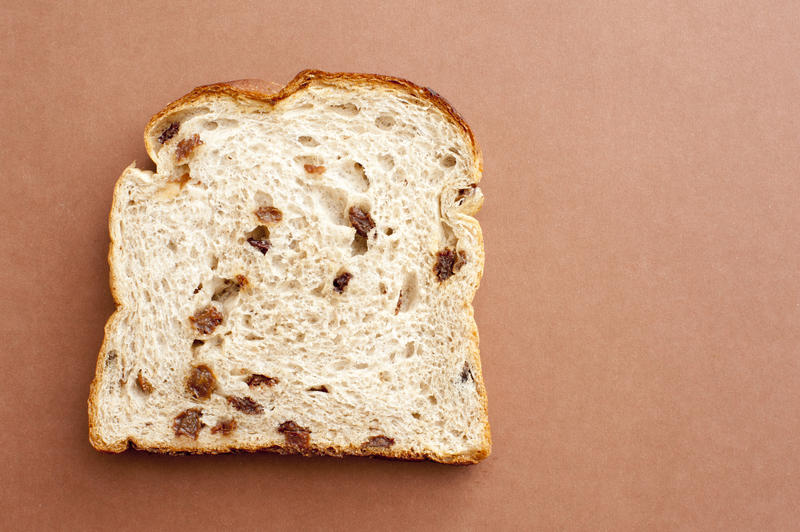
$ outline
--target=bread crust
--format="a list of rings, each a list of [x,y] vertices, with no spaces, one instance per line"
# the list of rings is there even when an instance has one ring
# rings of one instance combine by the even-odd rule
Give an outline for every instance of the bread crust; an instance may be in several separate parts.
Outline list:
[[[433,453],[371,448],[365,449],[351,445],[347,447],[310,445],[308,449],[300,451],[293,447],[282,445],[263,446],[251,445],[212,445],[192,446],[189,440],[177,439],[175,445],[165,446],[140,445],[133,437],[116,442],[106,442],[102,437],[95,422],[101,381],[106,362],[109,333],[121,307],[115,274],[114,237],[111,229],[113,209],[108,219],[110,240],[108,259],[110,273],[109,280],[111,293],[117,308],[107,321],[88,400],[89,441],[96,450],[104,452],[121,453],[129,448],[162,454],[217,454],[231,452],[251,452],[264,451],[288,454],[335,456],[361,456],[414,461],[428,460],[452,465],[468,465],[478,463],[490,454],[492,445],[488,414],[488,403],[480,360],[477,325],[472,330],[473,341],[470,346],[470,361],[476,370],[473,375],[482,407],[484,429],[481,447],[474,450],[471,454],[447,455]],[[450,103],[433,90],[400,78],[385,75],[354,73],[332,73],[316,70],[302,70],[284,87],[258,79],[245,79],[200,86],[167,106],[151,118],[145,129],[144,138],[146,149],[151,159],[157,161],[154,141],[159,125],[174,114],[209,99],[227,97],[271,108],[280,101],[316,82],[341,85],[354,84],[367,84],[403,91],[432,104],[461,129],[467,138],[472,151],[474,184],[479,182],[483,172],[482,154],[471,129]],[[116,201],[123,176],[135,163],[125,170],[115,185],[112,204]],[[482,259],[478,269],[478,282],[482,276],[484,264]],[[471,301],[467,304],[470,317],[474,316]],[[479,231],[479,249],[484,250],[482,237]],[[481,205],[478,204],[471,214],[476,214]]]

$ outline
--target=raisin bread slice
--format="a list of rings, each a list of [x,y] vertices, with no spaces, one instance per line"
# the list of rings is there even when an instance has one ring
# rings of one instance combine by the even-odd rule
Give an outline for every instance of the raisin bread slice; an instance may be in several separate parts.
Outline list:
[[[370,455],[471,464],[489,455],[491,442],[472,301],[481,277],[484,261],[481,228],[474,217],[481,205],[481,156],[469,128],[451,106],[434,92],[400,79],[382,76],[303,71],[278,93],[263,89],[263,82],[243,81],[201,87],[166,107],[149,122],[145,134],[146,149],[158,168],[155,173],[128,166],[116,184],[109,224],[111,288],[118,307],[107,323],[89,399],[90,442],[97,450],[120,452],[130,447],[159,452],[219,453],[234,450],[268,450],[286,453]]]

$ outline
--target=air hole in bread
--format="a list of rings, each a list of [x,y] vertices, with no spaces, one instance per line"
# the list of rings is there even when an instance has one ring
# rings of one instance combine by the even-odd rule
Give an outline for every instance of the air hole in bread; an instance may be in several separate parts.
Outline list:
[[[405,275],[403,286],[399,292],[395,310],[396,313],[408,311],[414,307],[418,299],[418,294],[419,290],[417,277],[415,272],[407,272]]]
[[[379,373],[379,377],[382,382],[389,382],[391,379],[390,373],[386,371],[383,371]]]
[[[313,137],[304,135],[298,137],[298,142],[304,146],[310,147],[314,147],[319,145],[319,142],[314,139]]]
[[[315,210],[322,221],[337,225],[350,226],[347,216],[348,193],[341,189],[322,185],[313,188],[311,192],[313,196]]]
[[[381,166],[384,171],[388,171],[392,169],[395,165],[394,158],[390,155],[386,154],[382,154],[378,156],[378,160]]]
[[[367,238],[363,236],[356,234],[351,244],[351,255],[356,256],[365,254],[368,250],[368,245]]]
[[[441,166],[447,168],[451,168],[455,166],[456,164],[456,158],[452,155],[447,155],[441,159],[440,162]]]
[[[386,294],[387,292],[387,288],[384,282],[380,282],[379,285],[379,290],[381,294]]]
[[[384,233],[388,236],[391,236],[394,232],[393,228],[389,227],[388,227],[384,229]]]
[[[459,206],[462,205],[466,198],[473,196],[477,187],[477,183],[474,183],[469,186],[465,188],[457,189],[455,200]]]
[[[309,387],[307,391],[312,392],[316,392],[329,393],[329,388],[325,385],[319,385],[317,386]]]
[[[370,366],[366,363],[359,363],[354,366],[357,369],[366,369]]]
[[[413,418],[418,420],[421,419],[421,414],[417,412],[410,413]]]
[[[370,185],[370,181],[366,173],[362,164],[351,160],[346,160],[342,166],[342,174],[350,188],[355,191],[362,193],[367,191]]]
[[[311,291],[312,294],[316,296],[321,297],[329,293],[329,283],[328,279],[324,279],[319,281],[314,287]],[[314,321],[315,324],[318,321]]]
[[[429,402],[433,405],[436,405],[438,402],[435,396],[433,395],[429,395],[428,398]]]
[[[217,128],[219,124],[215,121],[206,121],[203,126],[205,130],[209,130],[209,131],[217,129]]]
[[[210,258],[209,262],[209,266],[212,271],[217,269],[219,262],[219,257],[213,254]]]
[[[444,221],[444,218],[441,223],[441,227],[442,231],[440,243],[443,248],[457,248],[458,239],[455,234],[450,225]]]
[[[212,301],[217,301],[223,303],[229,299],[239,294],[239,292],[246,282],[246,280],[242,275],[240,280],[239,278],[233,279],[217,279],[215,282],[216,287],[212,296]]]
[[[175,252],[177,251],[177,246],[175,242],[171,240],[168,242],[167,247],[170,251]]]
[[[191,344],[192,349],[196,349],[204,345],[205,343],[205,341],[199,339],[195,339],[194,341],[193,339],[192,346]]]
[[[405,349],[405,358],[409,358],[413,356],[415,352],[416,346],[414,342],[410,342],[406,344]]]
[[[263,206],[270,206],[274,205],[274,201],[272,196],[265,192],[261,191],[257,191],[254,196],[254,201],[252,211],[255,212],[259,208]]]
[[[193,290],[193,294],[196,294],[200,292],[201,289],[202,291],[203,285],[202,281],[201,283],[199,283],[197,287]]]
[[[395,119],[390,115],[383,114],[377,117],[375,121],[376,126],[380,129],[387,130],[392,128],[395,124]]]
[[[347,117],[352,117],[356,116],[359,112],[359,108],[354,104],[350,102],[339,104],[333,104],[329,106],[332,109],[341,115]]]

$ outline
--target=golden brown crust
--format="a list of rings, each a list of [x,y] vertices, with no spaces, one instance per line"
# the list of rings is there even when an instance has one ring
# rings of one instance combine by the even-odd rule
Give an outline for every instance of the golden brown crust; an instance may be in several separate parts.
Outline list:
[[[372,448],[368,450],[354,446],[342,447],[332,446],[324,447],[312,445],[308,448],[298,452],[298,447],[289,447],[281,445],[274,445],[261,447],[255,446],[219,445],[215,446],[199,445],[195,447],[178,445],[170,446],[147,446],[139,445],[133,437],[129,439],[111,447],[100,448],[93,444],[96,450],[111,453],[120,453],[130,449],[155,453],[175,455],[202,454],[221,454],[233,452],[270,452],[285,455],[320,456],[327,456],[341,458],[347,456],[356,456],[397,460],[420,461],[428,460],[451,465],[472,465],[488,456],[488,451],[482,450],[470,456],[459,455],[453,456],[444,456],[433,453],[424,453],[404,451],[391,451],[387,449]],[[188,441],[194,441],[184,438],[180,438]]]
[[[434,105],[462,129],[469,141],[474,162],[474,183],[479,182],[482,172],[482,155],[470,128],[449,102],[434,91],[403,79],[384,75],[352,73],[331,73],[315,70],[304,70],[299,73],[282,89],[276,84],[254,79],[246,79],[197,87],[186,95],[168,105],[151,119],[145,129],[145,146],[152,160],[156,161],[153,130],[163,121],[175,113],[210,98],[226,96],[239,100],[263,104],[270,108],[280,101],[316,82],[335,84],[363,84],[379,85],[404,91]],[[117,309],[106,324],[104,339],[97,361],[95,376],[91,384],[88,405],[90,443],[97,451],[119,453],[131,448],[155,453],[176,454],[210,454],[265,451],[283,454],[298,454],[298,448],[275,445],[262,447],[250,446],[198,444],[194,446],[185,446],[190,441],[178,441],[172,446],[148,446],[138,444],[134,438],[111,443],[102,440],[95,422],[100,384],[107,354],[108,331],[121,306],[114,275],[114,244],[109,213],[109,232],[111,239],[108,256],[110,271],[110,287]],[[487,457],[491,451],[491,435],[488,420],[487,396],[482,376],[478,345],[478,330],[474,326],[471,358],[475,368],[475,382],[482,404],[485,422],[482,446],[470,455],[441,455],[433,453],[371,448],[366,449],[353,445],[345,447],[329,446],[325,447],[315,446],[312,438],[311,446],[299,454],[333,456],[364,456],[404,460],[429,460],[447,464],[460,465],[474,464]],[[115,185],[112,203],[116,201],[121,179]],[[478,274],[480,280],[484,268],[481,263]],[[483,242],[481,237],[478,245],[483,249]]]

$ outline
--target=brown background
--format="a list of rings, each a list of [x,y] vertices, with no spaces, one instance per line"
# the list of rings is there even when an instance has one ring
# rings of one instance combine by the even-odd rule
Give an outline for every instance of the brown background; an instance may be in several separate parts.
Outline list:
[[[5,2],[0,6],[0,119],[2,324],[0,517],[5,528],[111,530],[238,528],[381,529],[791,529],[800,523],[800,238],[800,8],[795,1],[748,8],[744,2],[701,2],[702,8],[647,2],[568,3],[350,2],[325,7],[320,3],[151,2],[139,9],[126,4]],[[132,452],[117,456],[93,452],[87,441],[86,399],[104,322],[114,308],[107,285],[107,218],[115,178],[132,159],[150,168],[141,138],[145,122],[164,105],[199,84],[248,77],[284,82],[305,67],[395,74],[434,88],[452,102],[472,126],[485,154],[483,225],[487,257],[484,281],[475,301],[494,439],[493,455],[477,467],[257,455],[171,457]]]

